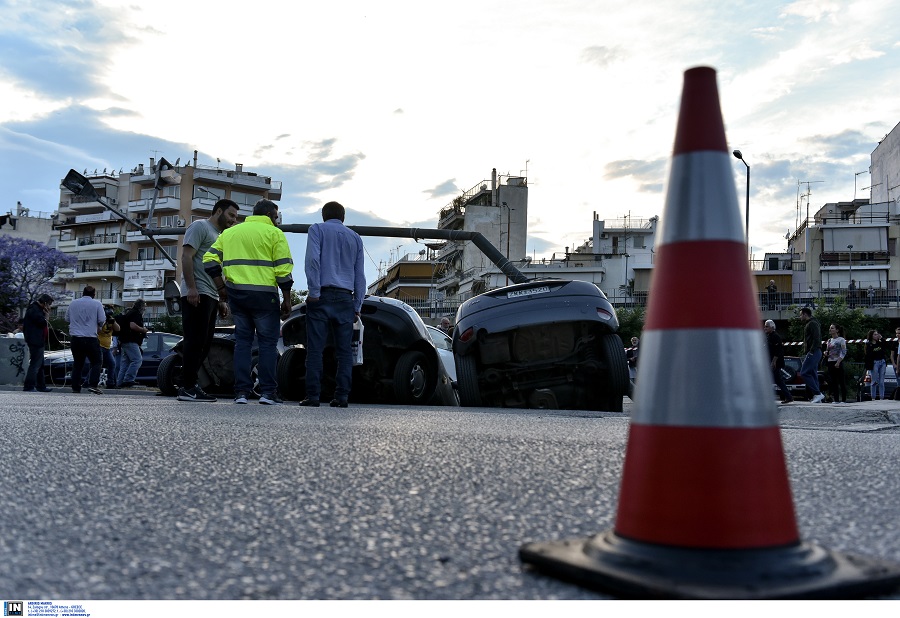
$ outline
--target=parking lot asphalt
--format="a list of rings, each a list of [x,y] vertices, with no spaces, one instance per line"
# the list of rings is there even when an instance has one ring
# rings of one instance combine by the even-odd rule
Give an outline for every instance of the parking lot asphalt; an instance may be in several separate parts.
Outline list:
[[[788,404],[778,404],[779,423],[783,427],[797,428],[804,427],[812,429],[817,428],[840,429],[851,431],[882,431],[894,429],[900,430],[900,401],[887,400],[875,401],[854,401],[844,404],[824,403],[812,404],[798,399]],[[626,397],[624,401],[623,413],[575,410],[531,410],[536,414],[585,418],[629,415],[634,406],[634,402]],[[139,397],[163,397],[158,389],[139,385],[131,388],[110,390],[109,394],[125,395]],[[0,385],[0,391],[21,391],[21,386]],[[226,397],[220,397],[218,403],[227,405],[231,401]],[[288,401],[283,405],[296,406],[298,402]],[[69,392],[68,388],[57,389],[62,393]],[[522,409],[514,409],[518,413],[523,413]],[[492,409],[501,413],[503,409]],[[84,394],[89,397],[97,395]]]

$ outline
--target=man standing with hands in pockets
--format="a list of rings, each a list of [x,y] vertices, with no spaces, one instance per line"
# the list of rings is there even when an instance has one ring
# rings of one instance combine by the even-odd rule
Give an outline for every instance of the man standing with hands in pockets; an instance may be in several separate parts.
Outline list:
[[[208,353],[213,338],[216,312],[223,318],[229,313],[226,301],[220,301],[216,285],[203,268],[203,257],[224,230],[230,228],[237,222],[238,204],[228,199],[220,199],[214,205],[211,216],[207,219],[194,221],[187,229],[184,236],[181,263],[183,276],[182,289],[185,293],[181,300],[181,307],[184,329],[182,383],[177,395],[178,401],[192,401],[215,402],[216,398],[204,392],[197,381],[199,370]]]
[[[305,259],[305,269],[309,294],[307,298],[307,316],[306,399],[300,402],[301,406],[319,407],[323,364],[323,352],[329,331],[333,337],[337,366],[336,385],[332,407],[347,408],[352,378],[352,364],[351,347],[353,324],[360,313],[366,289],[362,241],[358,234],[344,225],[345,209],[341,204],[332,201],[325,204],[322,209],[323,223],[310,226]]]

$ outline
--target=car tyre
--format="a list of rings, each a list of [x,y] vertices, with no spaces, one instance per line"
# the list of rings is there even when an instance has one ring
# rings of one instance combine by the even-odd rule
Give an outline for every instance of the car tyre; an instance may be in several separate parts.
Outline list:
[[[433,395],[437,381],[436,371],[429,367],[425,354],[419,351],[411,350],[402,354],[398,360],[394,372],[394,387],[395,395],[399,403],[406,404],[425,404]]]
[[[157,386],[163,396],[177,396],[178,389],[181,385],[182,371],[182,358],[180,354],[171,354],[161,360],[157,370]]]
[[[621,340],[617,334],[607,333],[602,336],[600,344],[602,354],[607,367],[607,391],[599,398],[604,411],[623,412],[623,397],[628,393],[630,380],[627,361]]]
[[[276,369],[276,375],[281,395],[285,400],[299,401],[305,397],[305,368],[306,352],[305,348],[292,347],[285,350],[279,359]]]
[[[473,353],[468,355],[456,355],[455,360],[457,375],[457,382],[460,404],[464,407],[479,407],[483,405],[480,392],[478,388],[478,377],[476,361]]]

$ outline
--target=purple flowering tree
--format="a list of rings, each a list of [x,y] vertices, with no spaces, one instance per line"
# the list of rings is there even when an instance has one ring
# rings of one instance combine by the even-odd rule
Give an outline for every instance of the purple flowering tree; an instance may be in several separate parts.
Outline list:
[[[55,297],[59,295],[54,289],[51,281],[60,269],[74,267],[76,260],[75,256],[61,252],[43,243],[32,240],[3,235],[0,238],[0,332],[11,332],[16,326],[25,309],[41,294],[46,293]]]

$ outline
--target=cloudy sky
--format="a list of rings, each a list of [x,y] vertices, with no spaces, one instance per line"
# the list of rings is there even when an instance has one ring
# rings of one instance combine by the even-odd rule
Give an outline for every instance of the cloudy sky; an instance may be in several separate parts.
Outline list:
[[[282,210],[285,223],[315,223],[321,203],[334,199],[348,206],[347,224],[436,228],[437,212],[455,196],[489,178],[493,167],[501,174],[529,176],[529,253],[540,257],[581,243],[590,235],[593,211],[603,219],[645,218],[662,213],[683,71],[698,64],[716,67],[729,147],[741,149],[751,168],[750,243],[755,254],[781,249],[809,200],[811,213],[825,202],[868,196],[870,154],[900,119],[900,12],[891,0],[770,2],[762,0],[515,1],[497,0],[412,1],[156,0],[148,3],[114,0],[0,0],[0,186],[7,211],[19,200],[33,211],[55,211],[61,179],[69,169],[129,169],[153,156],[187,161],[197,149],[200,164],[234,167],[235,162],[284,182]],[[366,238],[368,273],[373,278],[378,263],[422,248],[412,240]],[[743,205],[745,167],[734,159],[735,187]],[[302,255],[306,239],[293,234],[294,256]]]

